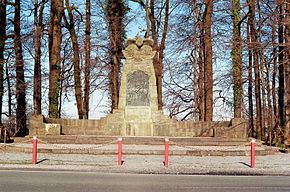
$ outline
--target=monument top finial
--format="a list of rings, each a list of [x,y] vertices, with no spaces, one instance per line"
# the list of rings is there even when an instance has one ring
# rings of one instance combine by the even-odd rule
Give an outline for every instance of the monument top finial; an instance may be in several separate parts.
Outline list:
[[[142,47],[144,45],[149,45],[151,48],[153,45],[153,40],[149,38],[146,38],[144,39],[139,36],[137,36],[137,37],[133,39],[129,38],[126,40],[125,44],[125,48],[132,44],[138,45],[137,46],[138,48]]]
[[[141,37],[137,37],[134,39],[127,39],[125,45],[125,50],[123,50],[123,55],[124,55],[126,59],[132,59],[138,61],[140,61],[144,59],[152,59],[156,53],[156,51],[153,51],[153,40],[148,38],[142,39]]]

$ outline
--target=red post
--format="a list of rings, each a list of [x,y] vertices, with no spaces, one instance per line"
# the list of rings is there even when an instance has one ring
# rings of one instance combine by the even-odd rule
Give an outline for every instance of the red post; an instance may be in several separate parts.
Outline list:
[[[165,138],[165,154],[164,165],[167,169],[168,167],[168,162],[169,148],[169,139],[167,138]]]
[[[252,140],[251,143],[251,168],[254,168],[255,166],[255,140]]]
[[[32,164],[36,164],[37,162],[37,137],[35,136],[33,137],[33,141],[32,156]]]
[[[118,142],[117,140],[118,144],[118,165],[119,167],[122,166],[122,138],[118,138]]]

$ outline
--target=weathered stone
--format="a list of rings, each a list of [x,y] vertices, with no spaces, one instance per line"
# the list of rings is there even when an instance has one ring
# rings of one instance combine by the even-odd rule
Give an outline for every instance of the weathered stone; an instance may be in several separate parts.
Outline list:
[[[47,135],[60,135],[61,133],[61,128],[60,124],[49,124],[45,123],[44,126],[46,136]]]
[[[126,101],[126,105],[129,106],[149,106],[150,102],[149,101],[149,78],[147,74],[144,72],[139,70],[137,71],[132,72],[134,73],[129,73],[127,76],[127,84]]]

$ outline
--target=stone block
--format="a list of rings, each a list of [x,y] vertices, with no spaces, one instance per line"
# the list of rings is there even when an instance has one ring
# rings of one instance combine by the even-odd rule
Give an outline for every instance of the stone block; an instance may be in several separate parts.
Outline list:
[[[48,135],[60,135],[61,133],[61,128],[60,124],[49,124],[45,123],[44,126],[45,134]]]

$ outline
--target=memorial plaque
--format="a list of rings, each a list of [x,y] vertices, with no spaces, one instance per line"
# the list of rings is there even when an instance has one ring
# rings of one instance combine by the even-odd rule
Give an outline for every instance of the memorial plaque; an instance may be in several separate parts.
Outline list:
[[[139,70],[137,71],[132,72],[134,73],[129,73],[127,76],[127,82],[126,101],[126,105],[129,106],[148,106],[150,105],[149,98],[149,76],[144,72]]]

